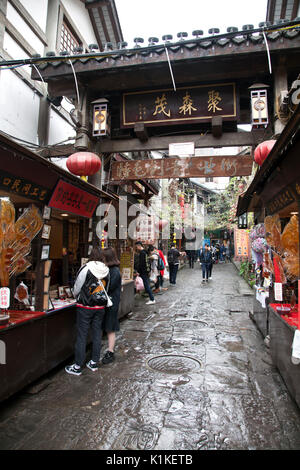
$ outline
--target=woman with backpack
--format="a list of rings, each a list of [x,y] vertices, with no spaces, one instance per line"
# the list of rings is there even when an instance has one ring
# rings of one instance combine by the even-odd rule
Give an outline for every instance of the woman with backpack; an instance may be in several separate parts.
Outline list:
[[[154,252],[157,256],[157,269],[158,273],[157,276],[157,280],[155,284],[155,289],[152,293],[158,293],[162,291],[163,290],[167,290],[167,288],[163,288],[163,279],[166,263],[162,250],[152,247],[152,252]]]
[[[83,266],[79,271],[76,278],[73,290],[74,296],[77,300],[77,337],[75,347],[75,363],[65,367],[66,372],[70,374],[80,376],[82,373],[86,356],[86,349],[87,337],[90,327],[92,331],[92,358],[86,365],[90,370],[94,371],[98,370],[98,365],[100,358],[102,327],[102,322],[105,312],[105,307],[107,303],[107,297],[105,289],[109,283],[109,268],[102,262],[103,258],[100,248],[94,247],[91,252],[88,263]]]
[[[114,352],[116,337],[115,332],[120,330],[118,316],[121,292],[121,275],[119,267],[120,263],[113,248],[110,247],[103,250],[104,260],[105,265],[109,268],[109,274],[110,280],[108,290],[108,294],[112,301],[112,306],[106,308],[102,326],[102,330],[106,332],[108,337],[108,349],[103,357],[101,362],[104,364],[109,364],[115,360]]]

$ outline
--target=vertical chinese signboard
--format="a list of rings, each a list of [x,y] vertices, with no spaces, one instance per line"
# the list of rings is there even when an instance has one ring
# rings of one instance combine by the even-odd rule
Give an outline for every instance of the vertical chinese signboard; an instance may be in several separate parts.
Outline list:
[[[234,228],[234,232],[235,254],[235,258],[238,259],[243,259],[248,258],[249,260],[250,254],[250,250],[249,233],[247,230]]]
[[[215,84],[178,88],[176,92],[172,89],[165,89],[140,92],[123,93],[121,128],[133,127],[137,123],[143,123],[148,126],[179,124],[197,122],[210,122],[214,116],[220,116],[224,120],[231,120],[236,121],[238,118],[238,109],[235,83],[225,83],[221,84]]]

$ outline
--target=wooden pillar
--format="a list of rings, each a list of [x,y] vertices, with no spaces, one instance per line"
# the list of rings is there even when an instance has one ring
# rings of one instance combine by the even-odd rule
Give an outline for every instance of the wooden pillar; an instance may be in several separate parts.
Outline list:
[[[79,104],[76,98],[76,111],[77,115],[78,125],[76,132],[75,144],[74,145],[76,151],[81,151],[90,150],[92,146],[89,133],[89,106],[90,106],[88,90],[83,87],[79,89]]]
[[[279,65],[274,67],[274,125],[274,135],[280,134],[283,130],[285,126],[284,122],[280,121],[278,114],[280,104],[280,100],[281,92],[288,90],[287,75],[286,68],[284,62],[284,58],[281,58]]]

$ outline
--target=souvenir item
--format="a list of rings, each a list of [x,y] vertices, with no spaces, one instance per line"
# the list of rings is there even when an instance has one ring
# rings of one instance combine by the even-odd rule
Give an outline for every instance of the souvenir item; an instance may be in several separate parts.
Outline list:
[[[285,284],[287,281],[284,271],[283,262],[280,256],[279,256],[275,253],[274,252],[273,258],[274,272],[275,282],[283,284]]]
[[[15,295],[14,296],[18,301],[22,302],[26,305],[30,305],[29,304],[28,287],[22,282],[21,282],[16,289]]]
[[[284,250],[298,251],[299,238],[298,221],[298,217],[295,215],[293,215],[290,220],[289,222],[284,229],[282,234],[281,239],[282,246]]]
[[[267,216],[264,221],[266,236],[266,240],[269,246],[271,246],[277,253],[281,253],[282,251],[281,238],[281,223],[278,214],[277,214],[273,216]]]
[[[13,204],[8,200],[2,199],[0,207],[0,247],[1,251],[0,260],[0,282],[2,287],[9,285],[9,278],[13,275],[19,274],[23,272],[32,264],[26,259],[26,255],[30,252],[32,240],[42,228],[43,222],[41,215],[37,207],[33,205],[26,209],[15,223],[15,210]]]

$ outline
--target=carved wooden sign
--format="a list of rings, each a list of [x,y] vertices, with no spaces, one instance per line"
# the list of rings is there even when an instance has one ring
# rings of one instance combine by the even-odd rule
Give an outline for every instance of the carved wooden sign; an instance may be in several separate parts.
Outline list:
[[[153,126],[186,124],[196,122],[210,122],[214,116],[220,116],[224,120],[237,120],[238,116],[238,107],[236,89],[235,83],[223,83],[179,88],[175,91],[171,89],[154,90],[142,92],[123,93],[121,128],[134,127],[136,123],[142,123],[148,126]]]
[[[204,177],[222,177],[245,176],[251,175],[253,162],[253,156],[238,156],[218,156],[174,158],[148,160],[132,160],[124,162],[113,162],[111,179],[113,181],[151,179]]]

